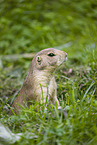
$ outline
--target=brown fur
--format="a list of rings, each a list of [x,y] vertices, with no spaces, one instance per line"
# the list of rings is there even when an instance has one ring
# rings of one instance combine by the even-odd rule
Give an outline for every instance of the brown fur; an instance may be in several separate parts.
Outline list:
[[[20,107],[16,104],[19,103],[20,105],[24,105],[24,102],[27,101],[33,100],[36,101],[40,101],[42,104],[42,92],[40,92],[43,90],[44,103],[45,102],[47,94],[47,85],[48,87],[48,95],[49,93],[48,100],[49,100],[54,104],[56,100],[59,107],[59,102],[57,98],[57,87],[55,79],[53,74],[58,67],[65,61],[66,61],[67,55],[67,53],[63,51],[58,50],[53,48],[47,48],[49,49],[45,49],[37,53],[33,59],[30,66],[29,71],[22,87],[18,95],[13,103],[12,108],[13,106],[16,110],[17,113],[20,109]],[[47,56],[52,53],[56,56]],[[43,87],[41,91],[41,86]]]

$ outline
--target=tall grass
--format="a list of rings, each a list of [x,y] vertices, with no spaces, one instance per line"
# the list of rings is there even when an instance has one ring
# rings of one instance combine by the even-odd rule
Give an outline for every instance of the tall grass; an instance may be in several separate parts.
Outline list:
[[[31,144],[35,145],[33,144],[43,145],[47,144],[70,145],[80,145],[84,144],[91,145],[95,145],[97,141],[97,65],[96,60],[97,60],[96,56],[97,50],[96,48],[92,48],[88,47],[85,49],[81,49],[80,53],[80,57],[74,54],[73,56],[72,51],[72,49],[68,51],[68,61],[60,69],[60,71],[57,71],[56,79],[58,84],[58,97],[60,101],[60,103],[63,109],[68,112],[68,116],[67,118],[63,118],[63,113],[59,114],[57,105],[53,105],[49,104],[47,108],[47,111],[37,111],[36,113],[36,107],[38,104],[38,102],[35,103],[35,105],[31,105],[29,109],[26,105],[23,109],[20,114],[16,115],[9,116],[9,115],[2,114],[2,117],[1,122],[7,124],[11,130],[12,132],[16,133],[21,132],[22,134],[21,139],[15,144],[24,144],[22,145]],[[72,69],[71,73],[67,73],[69,69]],[[42,104],[42,108],[44,105],[46,104]],[[72,58],[71,56],[72,53]]]

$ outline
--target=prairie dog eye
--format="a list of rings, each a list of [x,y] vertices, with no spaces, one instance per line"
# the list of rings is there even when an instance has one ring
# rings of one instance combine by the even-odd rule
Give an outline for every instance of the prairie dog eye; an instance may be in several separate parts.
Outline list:
[[[50,53],[49,52],[48,56],[52,57],[56,55],[54,53]]]

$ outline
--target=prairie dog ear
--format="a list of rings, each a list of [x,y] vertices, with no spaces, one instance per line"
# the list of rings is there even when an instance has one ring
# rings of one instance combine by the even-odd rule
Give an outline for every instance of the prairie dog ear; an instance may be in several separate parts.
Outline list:
[[[41,56],[37,56],[36,59],[36,61],[40,66],[41,64],[42,59]]]

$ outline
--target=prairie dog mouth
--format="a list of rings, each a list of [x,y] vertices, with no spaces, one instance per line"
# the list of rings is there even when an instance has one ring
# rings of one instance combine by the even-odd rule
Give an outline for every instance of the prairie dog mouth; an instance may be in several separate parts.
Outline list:
[[[67,61],[67,55],[66,57],[62,63],[65,63],[63,62]]]
[[[65,61],[67,61],[67,57],[66,55]]]

